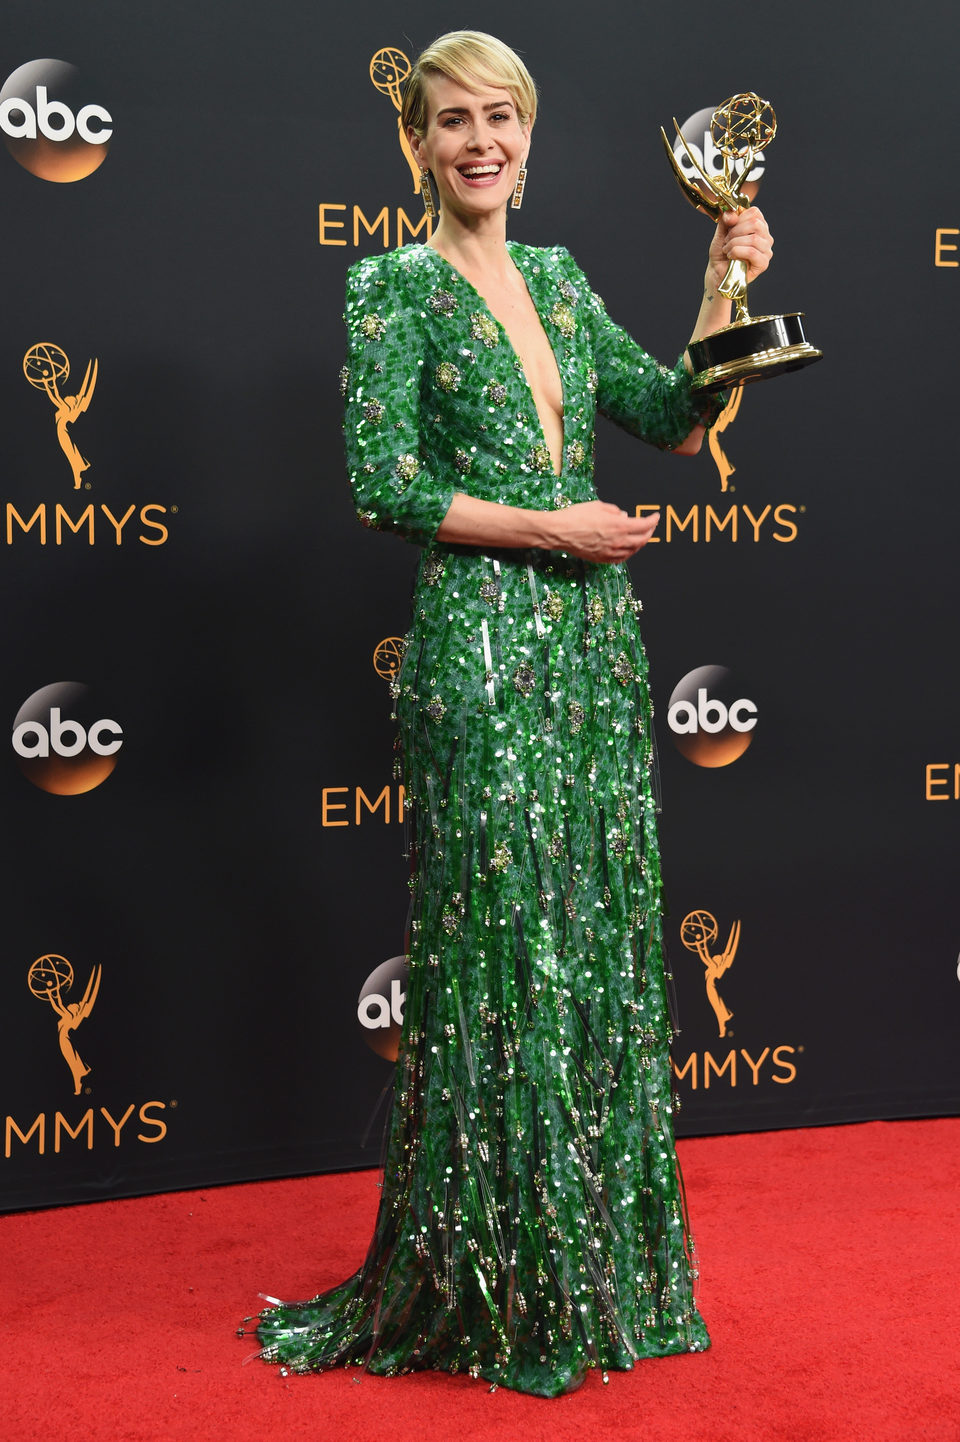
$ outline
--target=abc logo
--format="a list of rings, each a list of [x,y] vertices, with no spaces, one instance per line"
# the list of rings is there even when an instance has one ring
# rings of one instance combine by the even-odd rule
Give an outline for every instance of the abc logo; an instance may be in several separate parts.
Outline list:
[[[713,108],[709,107],[693,115],[680,126],[681,132],[694,157],[702,166],[706,174],[711,177],[723,175],[723,157],[714,143],[711,127]],[[676,138],[673,142],[673,151],[685,175],[702,188],[702,184],[680,140]],[[765,166],[765,157],[762,152],[757,157],[750,173],[749,186],[754,186],[761,180]],[[734,162],[733,171],[739,175],[740,163]],[[756,191],[745,190],[745,194],[752,196]]]
[[[691,671],[678,684],[671,695],[667,721],[676,747],[687,759],[702,767],[713,768],[729,765],[743,754],[751,743],[757,720],[757,705],[739,693],[740,689],[728,668],[716,666],[704,666]]]
[[[358,1000],[357,1015],[368,1045],[381,1056],[390,1061],[395,1061],[398,1053],[405,998],[405,989],[409,970],[406,956],[396,956],[384,962],[372,972],[364,984]]]
[[[12,743],[21,771],[38,788],[55,795],[79,795],[98,787],[113,771],[123,740],[122,730],[116,721],[98,716],[98,708],[85,684],[67,682],[49,685],[33,693],[19,710],[14,722]]]
[[[18,163],[37,177],[56,182],[70,182],[83,179],[97,169],[106,157],[113,131],[111,114],[98,104],[90,103],[76,67],[61,60],[45,59],[28,62],[12,72],[0,90],[0,128],[7,148]]]

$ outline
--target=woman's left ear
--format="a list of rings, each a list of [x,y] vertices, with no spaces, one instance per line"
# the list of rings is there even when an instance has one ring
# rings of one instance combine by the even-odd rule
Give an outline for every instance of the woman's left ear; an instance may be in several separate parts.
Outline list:
[[[414,158],[418,165],[422,168],[430,168],[424,164],[421,153],[421,139],[412,126],[408,126],[406,134],[409,147]]]

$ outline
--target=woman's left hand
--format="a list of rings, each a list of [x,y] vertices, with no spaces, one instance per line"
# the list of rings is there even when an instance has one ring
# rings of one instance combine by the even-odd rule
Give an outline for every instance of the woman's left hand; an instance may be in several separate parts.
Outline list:
[[[705,279],[708,293],[716,294],[716,288],[722,280],[731,261],[739,259],[746,265],[748,282],[752,282],[767,269],[772,255],[773,239],[762,211],[752,206],[739,213],[727,212],[720,217],[710,249],[708,266]]]

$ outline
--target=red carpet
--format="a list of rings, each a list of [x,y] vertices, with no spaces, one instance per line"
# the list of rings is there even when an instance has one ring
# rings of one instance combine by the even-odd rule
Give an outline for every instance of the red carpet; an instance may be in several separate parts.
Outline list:
[[[376,1176],[366,1173],[237,1186],[0,1217],[4,1334],[0,1384],[0,1436],[4,1442],[244,1442],[269,1438],[347,1442],[489,1442],[859,1442],[960,1442],[960,1120],[946,1119],[687,1140],[680,1148],[701,1259],[702,1309],[715,1339],[711,1353],[642,1363],[632,1374],[590,1375],[579,1394],[546,1402],[435,1373],[387,1380],[339,1373],[288,1379],[259,1363],[240,1366],[252,1343],[232,1335],[239,1317],[255,1309],[257,1290],[295,1298],[338,1280],[361,1261],[377,1200]]]

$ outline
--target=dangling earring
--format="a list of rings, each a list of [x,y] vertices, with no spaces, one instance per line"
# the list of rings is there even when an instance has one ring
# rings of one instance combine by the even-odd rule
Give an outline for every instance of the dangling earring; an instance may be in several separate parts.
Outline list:
[[[420,192],[426,217],[431,220],[437,217],[437,209],[430,182],[430,170],[420,167]]]
[[[515,187],[510,204],[511,208],[516,209],[521,208],[527,175],[527,171],[526,162],[519,168]]]

